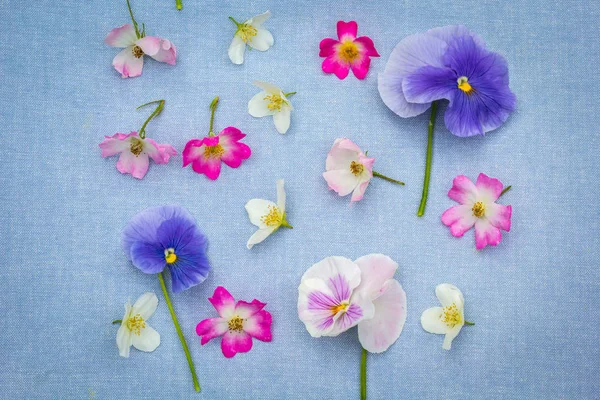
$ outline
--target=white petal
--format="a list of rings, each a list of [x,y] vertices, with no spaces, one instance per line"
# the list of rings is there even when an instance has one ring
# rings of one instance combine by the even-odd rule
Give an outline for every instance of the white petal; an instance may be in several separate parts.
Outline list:
[[[263,228],[256,231],[249,239],[247,243],[247,248],[250,249],[256,244],[260,243],[266,239],[270,234],[274,232],[275,228],[267,227],[268,228]]]
[[[351,260],[345,257],[339,256],[330,256],[311,266],[304,274],[301,279],[301,281],[314,278],[320,279],[327,282],[331,278],[341,275],[348,283],[351,292],[360,284],[361,278],[361,272],[358,266]]]
[[[345,196],[349,194],[354,191],[356,187],[360,184],[359,178],[352,173],[348,168],[343,170],[329,170],[323,173],[323,178],[327,181],[329,188],[335,191],[341,196]]]
[[[361,270],[362,277],[360,285],[356,289],[357,292],[364,292],[373,300],[379,297],[383,292],[386,289],[384,285],[393,277],[399,265],[389,257],[382,254],[371,254],[358,258],[355,262]]]
[[[160,334],[146,323],[146,327],[141,330],[140,335],[132,334],[132,343],[135,348],[141,351],[147,352],[151,352],[155,350],[160,344]]]
[[[266,11],[265,13],[257,15],[250,19],[244,22],[247,24],[249,24],[255,27],[257,27],[263,24],[271,15],[270,11]]]
[[[126,324],[126,320],[124,320],[120,327],[117,333],[116,340],[117,345],[119,350],[119,355],[123,357],[129,357],[130,349],[132,342],[132,335],[131,331],[127,328]]]
[[[152,292],[147,292],[140,296],[134,304],[132,308],[132,314],[134,315],[139,314],[145,321],[152,316],[156,309],[158,304],[158,299],[156,295]]]
[[[229,47],[228,52],[229,57],[232,63],[239,65],[244,62],[244,54],[246,46],[245,42],[239,37],[240,36],[235,35]]]
[[[458,324],[447,332],[443,343],[443,349],[448,350],[450,350],[452,342],[454,339],[459,333],[461,329],[464,324]]]
[[[439,334],[445,334],[449,331],[449,327],[442,321],[442,317],[443,311],[442,307],[431,307],[423,312],[421,316],[421,324],[424,330],[430,333]]]
[[[406,295],[399,282],[395,280],[391,279],[385,283],[382,294],[373,302],[374,308],[374,313],[373,318],[361,321],[358,325],[358,330],[359,340],[362,346],[368,351],[374,353],[380,353],[388,349],[399,337],[403,329],[406,319],[407,312],[406,307]]]
[[[258,28],[256,36],[252,37],[249,42],[248,45],[254,49],[261,51],[265,51],[269,49],[274,43],[274,39],[271,33],[267,30],[263,28]]]
[[[256,86],[271,94],[281,94],[282,92],[280,88],[270,83],[262,81],[256,80],[251,83]]]
[[[277,188],[277,205],[280,211],[283,213],[285,212],[286,202],[286,193],[284,187],[284,181],[285,180],[281,179],[276,182]]]
[[[277,205],[271,201],[266,200],[262,199],[252,199],[246,203],[245,207],[248,214],[250,220],[252,224],[259,227],[260,229],[267,228],[267,226],[261,219],[263,216],[268,215],[271,207],[277,207]]]
[[[268,108],[268,104],[270,104],[270,100],[264,98],[270,94],[264,91],[259,93],[252,97],[248,104],[248,111],[251,116],[258,118],[274,114],[274,112]]]
[[[277,130],[280,134],[285,134],[289,128],[290,124],[291,114],[291,108],[283,106],[280,111],[275,113],[273,116],[274,123]]]
[[[455,285],[445,283],[438,285],[435,290],[436,295],[443,307],[449,306],[455,304],[462,314],[464,306],[464,299],[463,295],[459,289]]]

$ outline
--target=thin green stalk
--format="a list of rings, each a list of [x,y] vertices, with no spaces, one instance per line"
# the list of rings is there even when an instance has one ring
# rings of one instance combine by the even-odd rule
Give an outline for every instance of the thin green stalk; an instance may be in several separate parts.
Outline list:
[[[289,93],[284,93],[285,98],[286,97],[289,97],[294,95],[298,92],[287,92]]]
[[[286,214],[284,212],[282,219],[281,227],[282,226],[291,229],[293,229],[293,226],[290,224],[289,223],[286,218]]]
[[[158,104],[158,105],[152,114],[149,116],[140,129],[138,133],[140,138],[143,139],[146,137],[145,129],[148,123],[155,117],[161,113],[164,107],[165,101],[166,100],[156,100],[158,101],[153,101],[142,105],[136,108],[138,110],[141,108],[151,104]]]
[[[195,370],[194,364],[189,351],[186,341],[179,324],[174,310],[167,291],[163,275],[165,271],[158,273],[158,276],[165,299],[174,324],[178,335],[180,340],[188,362],[193,381],[194,387],[196,392],[200,392],[200,387]]]
[[[139,31],[138,25],[134,17],[130,3],[130,1],[128,0],[126,0],[131,19],[136,33],[137,38],[139,39],[142,37]]]
[[[360,392],[360,396],[361,400],[366,400],[367,398],[367,383],[366,378],[367,356],[367,350],[363,348],[362,351],[361,363],[360,368],[360,386],[361,384]]]
[[[122,324],[122,320],[116,320],[112,321],[113,326],[115,324]]]
[[[499,196],[500,197],[510,190],[512,186],[510,185],[503,189]]]
[[[373,171],[373,176],[376,177],[383,179],[387,181],[401,185],[405,185],[405,183],[401,181],[396,180],[388,177],[375,171]]]
[[[423,187],[422,196],[419,208],[417,214],[420,217],[424,215],[428,194],[430,180],[432,157],[433,133],[436,115],[437,107],[437,102],[433,101],[431,107],[431,113],[430,120],[428,126],[428,138],[427,151],[425,171]]]
[[[178,10],[182,10],[182,0],[176,0],[176,7]]]
[[[210,119],[209,136],[215,136],[213,129],[214,119],[219,100],[219,96],[216,96],[213,100],[210,105],[211,115]]]
[[[465,325],[472,326],[476,324],[474,322],[466,321],[465,320]]]
[[[228,18],[239,28],[241,24],[236,21],[233,17],[229,16]]]

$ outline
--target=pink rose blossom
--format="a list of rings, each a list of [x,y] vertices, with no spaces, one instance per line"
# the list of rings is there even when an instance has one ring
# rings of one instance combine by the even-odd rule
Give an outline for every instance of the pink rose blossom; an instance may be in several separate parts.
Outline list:
[[[124,49],[115,56],[112,63],[115,69],[120,72],[123,78],[141,76],[143,67],[143,56],[147,55],[160,62],[164,62],[171,65],[176,65],[177,48],[169,40],[151,36],[145,36],[138,38],[135,27],[130,24],[126,24],[122,26],[114,29],[106,36],[104,42],[110,46]]]
[[[370,64],[370,57],[379,57],[372,40],[366,36],[357,37],[358,26],[354,20],[347,23],[343,21],[338,21],[337,26],[337,32],[339,40],[328,38],[323,39],[320,43],[320,50],[319,57],[326,57],[322,64],[322,70],[326,73],[333,73],[340,79],[345,79],[351,68],[356,78],[363,80],[368,72]]]
[[[510,231],[511,223],[512,207],[495,203],[503,191],[503,185],[499,180],[480,173],[475,184],[466,176],[460,175],[454,179],[453,186],[448,193],[448,197],[462,204],[450,208],[443,213],[441,220],[445,225],[450,227],[451,234],[456,237],[461,237],[475,225],[476,249],[482,249],[488,245],[495,246],[499,244],[502,237],[501,230]]]
[[[221,166],[221,161],[232,168],[237,168],[241,165],[242,161],[249,158],[251,154],[251,149],[245,144],[238,142],[246,136],[238,129],[234,127],[227,127],[215,136],[207,136],[202,139],[193,139],[188,142],[185,147],[182,154],[183,158],[183,168],[191,163],[194,171],[200,174],[205,174],[210,180],[216,180],[220,174]]]
[[[272,322],[272,315],[267,311],[262,309],[267,305],[255,299],[250,303],[243,301],[236,301],[224,287],[218,286],[210,300],[221,317],[202,320],[196,327],[196,332],[201,338],[201,345],[208,343],[211,339],[222,336],[221,347],[224,356],[228,358],[234,357],[238,353],[244,353],[250,351],[252,347],[252,337],[267,343],[272,340],[271,326]]]
[[[170,144],[158,144],[154,140],[147,138],[141,139],[136,131],[129,134],[116,133],[114,136],[105,136],[105,138],[99,145],[102,157],[109,157],[118,154],[120,154],[116,167],[122,174],[129,174],[138,179],[142,179],[145,175],[149,167],[149,157],[153,159],[156,164],[165,164],[169,161],[170,157],[178,153]]]

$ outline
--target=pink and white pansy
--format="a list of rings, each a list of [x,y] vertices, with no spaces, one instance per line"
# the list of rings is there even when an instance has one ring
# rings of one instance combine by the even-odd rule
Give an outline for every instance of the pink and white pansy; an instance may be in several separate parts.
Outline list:
[[[150,157],[157,164],[165,164],[169,162],[170,157],[178,153],[170,144],[158,144],[154,140],[147,138],[140,138],[137,132],[132,132],[128,134],[117,133],[112,136],[105,136],[105,139],[98,145],[101,149],[101,156],[105,158],[118,154],[121,154],[116,165],[117,170],[123,174],[131,174],[134,178],[143,179],[148,170]]]
[[[346,22],[342,21],[337,21],[337,28],[338,40],[327,38],[323,39],[320,43],[320,50],[319,57],[326,57],[322,64],[322,70],[326,73],[333,73],[340,79],[345,79],[351,68],[356,78],[361,80],[366,78],[370,65],[370,57],[380,57],[372,41],[368,36],[357,37],[358,26],[355,21]]]
[[[119,48],[124,48],[114,58],[112,63],[115,69],[120,73],[123,78],[140,76],[142,72],[145,54],[160,62],[164,62],[171,65],[176,65],[177,48],[169,40],[151,36],[144,36],[138,32],[134,26],[130,24],[126,24],[122,26],[114,29],[106,36],[104,41],[107,45]]]
[[[309,268],[302,277],[299,288],[298,311],[299,317],[312,337],[336,336],[354,326],[358,325],[359,340],[364,348],[370,352],[379,353],[384,351],[397,340],[402,330],[406,317],[406,296],[399,283],[393,277],[398,265],[388,257],[380,254],[371,254],[353,261],[344,257],[334,256],[328,257]]]
[[[241,300],[236,303],[232,295],[223,287],[219,286],[215,290],[213,295],[209,300],[219,313],[219,317],[202,320],[196,327],[196,332],[201,338],[201,345],[208,343],[211,339],[222,336],[221,347],[224,356],[228,358],[234,357],[238,353],[244,353],[250,351],[253,345],[252,338],[269,343],[272,339],[271,327],[272,323],[272,315],[263,308],[267,305],[255,299],[249,303]]]
[[[495,246],[499,244],[502,237],[501,230],[510,231],[511,225],[512,207],[496,203],[497,200],[510,186],[503,191],[503,185],[499,180],[480,173],[475,184],[468,177],[461,175],[456,177],[448,194],[451,199],[457,201],[460,205],[451,207],[443,213],[441,220],[445,225],[450,227],[451,234],[456,237],[461,237],[474,226],[475,232],[476,247],[479,251],[488,245]]]

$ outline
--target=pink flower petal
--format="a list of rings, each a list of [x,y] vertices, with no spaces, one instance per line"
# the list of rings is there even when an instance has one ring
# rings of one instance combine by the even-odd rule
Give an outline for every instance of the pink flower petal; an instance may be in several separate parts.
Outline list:
[[[234,314],[239,316],[240,318],[245,319],[249,318],[264,308],[267,305],[255,299],[250,303],[243,301],[238,301],[235,307]]]
[[[201,147],[204,139],[192,139],[186,143],[185,147],[182,153],[183,167],[188,165],[199,158],[203,152],[196,150]]]
[[[472,204],[476,201],[478,192],[476,187],[469,178],[463,175],[460,175],[453,179],[453,186],[448,193],[448,196],[452,199],[462,204]]]
[[[366,56],[373,57],[378,57],[380,56],[375,47],[373,42],[370,38],[366,36],[362,36],[355,39],[354,42],[362,44]]]
[[[328,57],[333,55],[337,52],[336,51],[335,45],[339,43],[339,41],[331,38],[324,38],[320,43],[320,51],[319,56],[322,57]]]
[[[119,171],[124,174],[130,173],[134,178],[141,179],[145,176],[149,167],[149,159],[147,153],[141,153],[137,156],[129,151],[123,151],[120,156],[116,166]]]
[[[363,197],[367,187],[369,185],[370,179],[359,184],[354,190],[352,194],[351,201],[351,203],[354,202],[362,200]]]
[[[228,330],[228,321],[223,318],[210,318],[202,321],[197,325],[196,330],[197,335],[201,337],[201,345],[204,345],[212,339],[224,335]]]
[[[322,66],[322,70],[326,73],[334,73],[338,78],[342,80],[346,78],[350,70],[350,66],[346,64],[341,63],[337,61],[335,56],[329,56],[323,61]]]
[[[146,36],[136,41],[136,45],[140,47],[145,54],[151,56],[157,54],[161,47],[161,39],[157,37],[150,36]]]
[[[210,180],[215,180],[219,177],[221,169],[221,159],[217,158],[213,158],[206,160],[204,164],[200,167],[202,172],[199,172],[196,168],[196,163],[193,164],[193,168],[195,172],[204,173]]]
[[[230,319],[234,315],[235,309],[235,301],[232,295],[223,287],[219,285],[215,290],[212,297],[208,299],[215,308],[221,317],[226,319]]]
[[[470,230],[475,224],[478,218],[473,213],[471,205],[460,205],[458,206],[454,206],[445,211],[442,215],[441,220],[445,225],[450,227],[451,234],[456,237],[462,237],[466,231]]]
[[[104,40],[105,44],[114,47],[123,48],[134,45],[137,39],[134,27],[130,24],[126,24],[122,26],[111,30]]]
[[[270,342],[272,339],[271,324],[272,326],[272,317],[270,313],[264,310],[261,310],[247,319],[244,323],[244,331],[253,337],[264,342]]]
[[[501,240],[502,236],[500,229],[492,225],[487,219],[483,218],[479,218],[475,224],[475,231],[476,247],[479,251],[484,248],[488,245],[495,246],[499,244]]]
[[[152,158],[154,162],[159,163],[163,163],[163,157],[161,153],[160,152],[158,145],[154,140],[150,139],[143,139],[143,152],[147,154]]]
[[[130,142],[123,140],[130,136],[135,136],[138,134],[133,132],[129,135],[125,134],[117,133],[112,136],[105,136],[105,139],[98,145],[101,149],[101,157],[109,157],[117,154],[128,149],[130,146]]]
[[[376,158],[370,158],[361,153],[359,156],[359,161],[369,172],[372,178],[372,172],[375,159]]]
[[[345,196],[352,192],[359,184],[359,179],[348,169],[343,170],[333,170],[322,173],[325,180],[326,180],[330,189],[335,191],[340,196]]]
[[[349,169],[350,165],[352,161],[360,162],[360,155],[362,154],[362,150],[350,140],[346,138],[337,138],[335,141],[327,156],[326,163],[326,171],[342,169]]]
[[[506,231],[510,231],[511,225],[512,208],[510,205],[506,206],[500,204],[492,203],[487,205],[486,204],[485,218],[487,218],[491,224],[498,228]]]
[[[337,31],[338,37],[340,41],[347,40],[352,40],[356,39],[358,27],[356,21],[343,22],[345,21],[337,21]]]
[[[354,74],[357,79],[361,80],[365,79],[366,76],[368,72],[370,65],[370,58],[366,56],[361,57],[363,58],[358,59],[354,62],[352,63],[351,68]]]
[[[355,293],[364,293],[365,296],[373,300],[377,298],[383,293],[385,284],[388,280],[392,279],[398,267],[398,264],[388,256],[381,254],[371,254],[358,258],[355,262],[361,270],[361,281],[355,290]]]
[[[491,178],[481,172],[477,178],[476,185],[479,195],[478,201],[480,200],[487,204],[487,203],[491,203],[496,201],[500,195],[503,189],[503,184],[499,180],[495,178]]]
[[[168,144],[158,144],[159,151],[162,156],[162,160],[161,162],[157,162],[157,164],[167,164],[171,156],[173,156],[177,155],[177,152],[174,147]]]
[[[143,64],[143,56],[137,59],[133,54],[133,46],[129,46],[117,54],[114,58],[112,63],[115,69],[120,72],[123,78],[140,76],[142,74]]]
[[[152,58],[160,62],[164,62],[170,65],[176,65],[177,50],[176,46],[166,39],[163,39],[161,42],[160,47],[157,53],[153,55],[150,55]]]
[[[225,357],[230,358],[234,357],[238,353],[244,353],[250,351],[252,347],[252,337],[248,333],[244,332],[227,331],[224,335],[222,339],[221,345],[222,351]]]
[[[225,153],[221,156],[221,160],[227,165],[232,168],[238,168],[241,164],[243,160],[248,159],[251,155],[251,149],[246,144],[237,142],[246,136],[239,129],[232,127],[228,127],[219,133],[219,142],[225,151]]]

